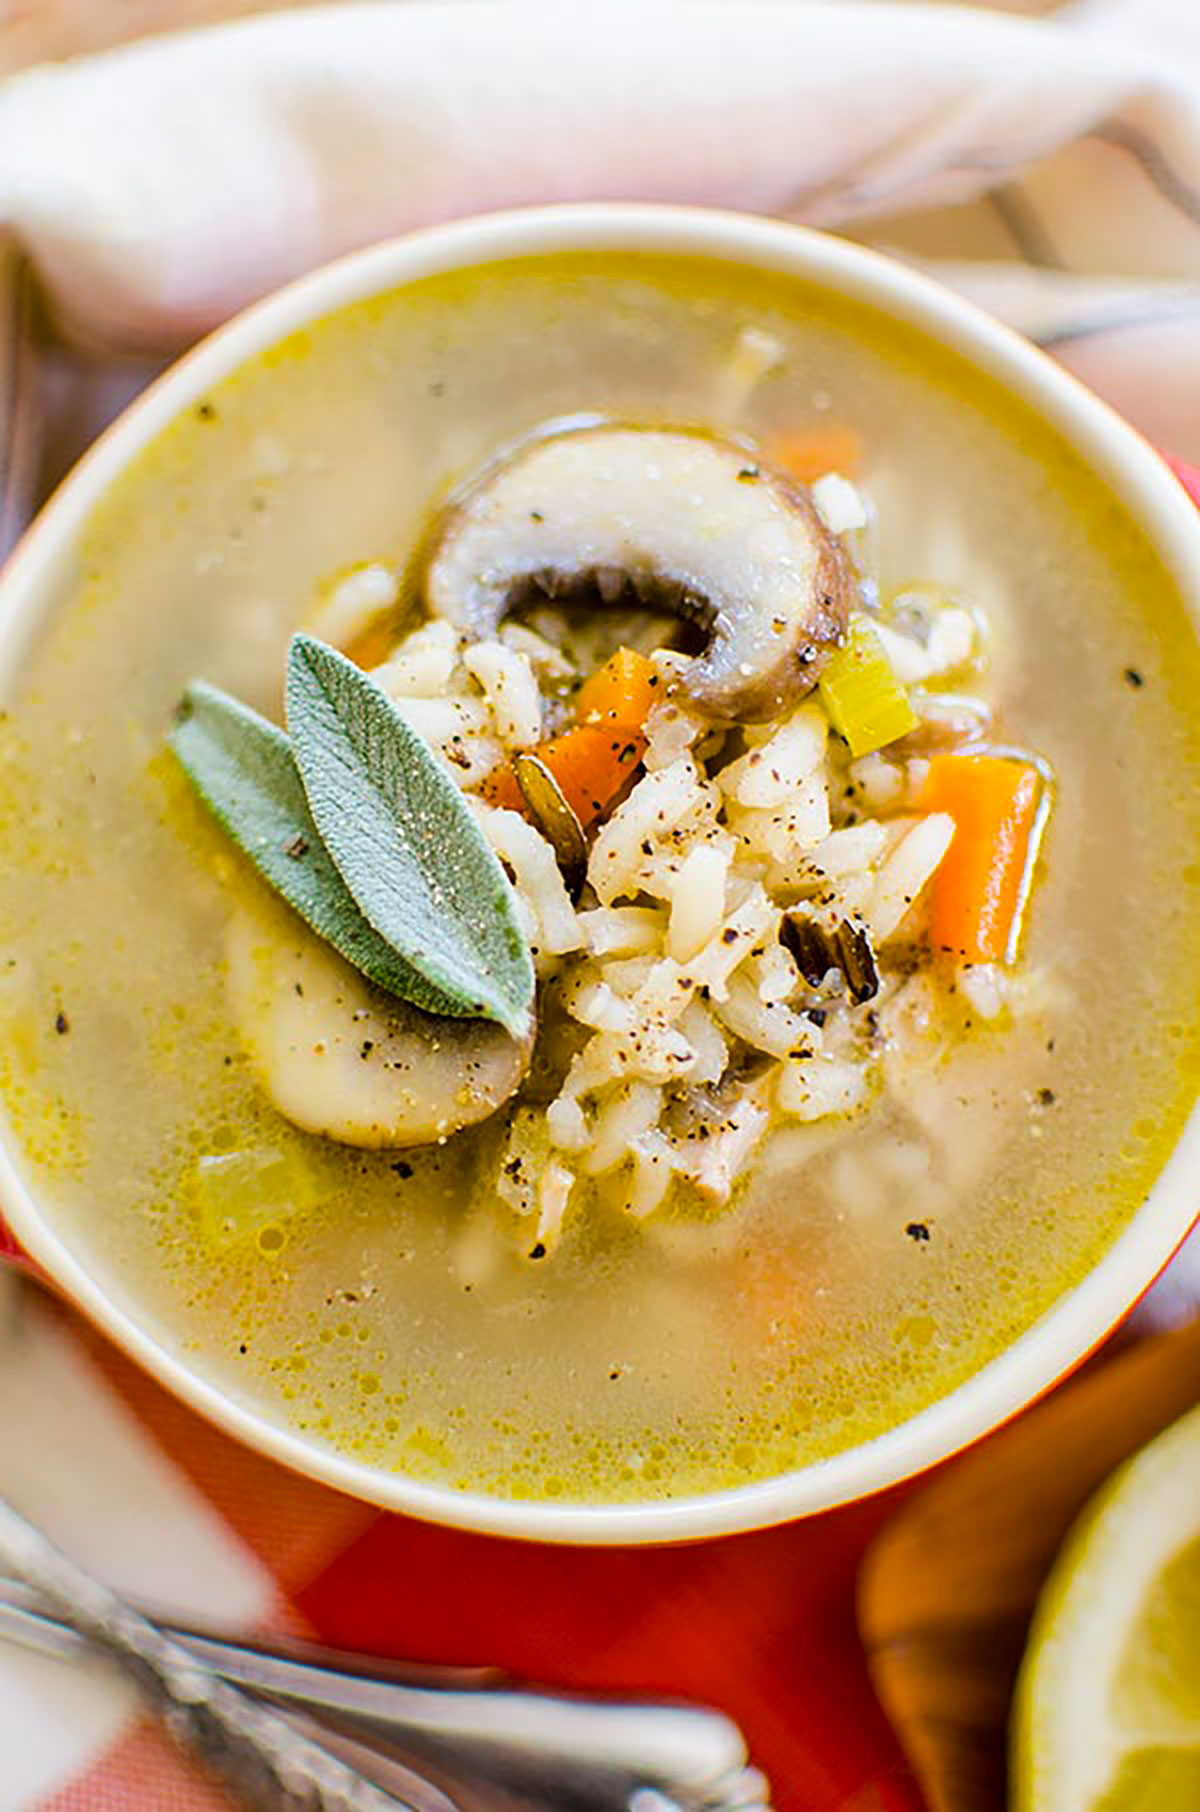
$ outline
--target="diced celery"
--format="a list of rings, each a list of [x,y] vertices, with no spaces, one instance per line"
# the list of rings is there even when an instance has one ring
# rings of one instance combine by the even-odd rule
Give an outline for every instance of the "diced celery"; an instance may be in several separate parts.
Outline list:
[[[213,1248],[223,1249],[245,1241],[257,1241],[265,1252],[279,1251],[285,1242],[284,1225],[293,1214],[316,1206],[332,1193],[330,1182],[298,1146],[289,1145],[283,1148],[261,1147],[201,1156],[189,1172],[186,1185],[202,1239]]]
[[[914,729],[918,721],[903,685],[899,681],[885,653],[882,642],[867,618],[852,617],[846,640],[825,669],[819,681],[819,692],[833,727],[844,737],[855,758],[875,752]]]

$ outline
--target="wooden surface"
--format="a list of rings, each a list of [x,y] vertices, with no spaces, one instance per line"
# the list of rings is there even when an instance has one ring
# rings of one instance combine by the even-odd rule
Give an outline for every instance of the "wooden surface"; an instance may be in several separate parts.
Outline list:
[[[14,248],[0,242],[0,562],[4,559],[22,529],[32,507],[38,465],[38,411],[35,391],[36,372],[30,328],[32,302],[26,267]]]
[[[1200,1316],[1184,1327],[1152,1338],[1098,1361],[1032,1411],[936,1475],[884,1529],[869,1552],[860,1579],[859,1620],[876,1689],[922,1782],[933,1812],[1004,1812],[1006,1801],[1005,1747],[1011,1696],[1035,1599],[1068,1529],[1089,1497],[1120,1462],[1200,1399]]]

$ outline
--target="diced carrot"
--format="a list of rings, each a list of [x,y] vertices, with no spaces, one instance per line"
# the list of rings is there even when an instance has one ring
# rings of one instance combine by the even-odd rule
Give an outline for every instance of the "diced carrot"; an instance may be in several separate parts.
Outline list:
[[[347,657],[361,668],[368,671],[382,664],[393,650],[397,641],[398,627],[395,611],[389,611],[369,622],[344,648]]]
[[[584,724],[575,727],[539,746],[536,752],[555,779],[563,795],[585,829],[592,825],[608,808],[624,788],[645,751],[646,739],[640,732],[621,727]]]
[[[924,810],[947,812],[955,819],[955,836],[933,880],[930,901],[930,930],[934,948],[961,961],[987,963],[1012,959],[1044,782],[1036,768],[1018,760],[996,756],[939,755],[931,761],[921,801]]]
[[[809,428],[780,434],[768,441],[766,450],[773,463],[803,482],[811,482],[831,471],[848,478],[856,476],[862,461],[862,443],[859,434],[846,423],[831,421],[812,424]]]
[[[638,731],[615,726],[579,725],[540,745],[533,752],[547,767],[584,829],[590,827],[608,808],[624,788],[645,751],[646,738]],[[525,813],[527,807],[511,765],[496,769],[480,784],[480,795],[491,804]]]
[[[577,697],[577,726],[537,746],[534,752],[551,773],[585,830],[609,808],[624,788],[645,751],[646,740],[642,727],[658,692],[659,678],[652,662],[632,649],[622,648],[584,682]],[[523,812],[527,809],[512,767],[506,764],[489,775],[480,786],[481,796],[492,804]]]
[[[519,812],[525,812],[525,802],[511,764],[505,763],[496,768],[484,778],[479,787],[480,796],[492,805]]]
[[[659,676],[652,662],[634,649],[622,647],[583,683],[576,701],[576,717],[580,724],[602,724],[641,729],[660,690]]]

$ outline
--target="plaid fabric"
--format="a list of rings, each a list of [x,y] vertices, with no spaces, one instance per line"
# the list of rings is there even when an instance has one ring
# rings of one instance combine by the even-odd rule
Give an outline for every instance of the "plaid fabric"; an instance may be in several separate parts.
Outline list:
[[[857,1562],[896,1494],[791,1527],[666,1550],[572,1550],[472,1536],[381,1513],[292,1474],[240,1447],[170,1397],[66,1309],[27,1286],[0,1347],[0,1444],[6,1455],[6,1490],[75,1556],[123,1587],[229,1626],[305,1633],[335,1645],[415,1661],[498,1665],[516,1676],[565,1688],[689,1697],[718,1706],[739,1720],[780,1812],[921,1812],[924,1804],[872,1692],[856,1633],[854,1593]],[[229,1803],[147,1720],[125,1686],[105,1674],[0,1649],[0,1810],[36,1807],[48,1812],[215,1812]]]

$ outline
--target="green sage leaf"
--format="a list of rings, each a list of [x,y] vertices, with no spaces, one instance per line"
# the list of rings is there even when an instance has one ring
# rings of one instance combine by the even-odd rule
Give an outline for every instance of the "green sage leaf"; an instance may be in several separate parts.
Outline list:
[[[467,803],[419,734],[377,684],[341,654],[316,639],[298,633],[290,648],[286,689],[287,720],[296,763],[320,837],[365,917],[388,943],[458,1005],[459,1014],[493,1017],[519,1037],[527,1030],[535,983],[530,952],[517,920],[510,886]]]
[[[168,739],[197,793],[262,875],[317,933],[372,982],[431,1013],[462,1016],[460,999],[443,993],[380,936],[364,916],[322,843],[285,733],[257,713],[212,685],[194,681],[185,692],[180,716]]]

